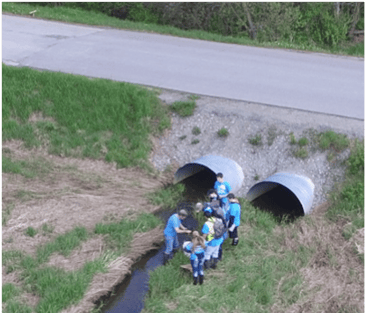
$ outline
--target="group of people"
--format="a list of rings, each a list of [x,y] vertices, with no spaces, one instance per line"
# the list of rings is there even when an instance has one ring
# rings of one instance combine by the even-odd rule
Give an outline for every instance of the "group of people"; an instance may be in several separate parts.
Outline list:
[[[197,231],[192,231],[183,226],[182,222],[188,215],[187,211],[183,209],[169,218],[164,232],[166,247],[164,254],[164,264],[173,257],[174,253],[179,249],[179,243],[177,234],[182,233],[192,234],[192,240],[183,244],[183,250],[185,254],[189,255],[192,268],[194,285],[203,284],[205,269],[215,269],[218,262],[222,259],[223,243],[226,239],[231,238],[233,247],[238,244],[238,226],[240,225],[241,209],[239,201],[231,191],[230,184],[225,181],[222,173],[216,175],[217,179],[212,189],[208,191],[209,202],[203,204],[197,203],[196,207],[198,212],[202,211],[206,220],[201,230],[202,235]]]

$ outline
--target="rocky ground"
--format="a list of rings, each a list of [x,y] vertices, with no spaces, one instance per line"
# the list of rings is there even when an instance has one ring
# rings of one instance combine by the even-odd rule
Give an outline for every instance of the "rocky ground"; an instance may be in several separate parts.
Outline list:
[[[314,137],[314,133],[332,130],[337,133],[345,134],[351,139],[357,138],[363,140],[364,134],[363,121],[335,116],[233,100],[202,96],[196,96],[174,91],[162,90],[159,98],[169,105],[177,101],[188,101],[194,97],[197,105],[193,116],[181,117],[177,114],[173,114],[172,129],[159,139],[156,144],[156,148],[151,160],[157,169],[162,170],[172,165],[180,167],[205,155],[213,154],[232,159],[242,167],[245,176],[243,185],[236,195],[244,197],[253,185],[277,172],[289,172],[309,177],[315,185],[313,207],[325,202],[328,194],[335,182],[342,179],[345,167],[343,162],[349,154],[349,149],[328,157],[330,151],[321,151],[310,144],[306,147],[309,155],[305,158],[301,158],[294,155],[299,147],[290,143],[290,133],[293,133],[297,140],[304,136],[310,141]],[[221,128],[227,128],[229,135],[225,138],[219,137],[217,133]],[[260,134],[262,145],[256,145],[248,142]],[[195,127],[200,129],[200,135],[195,135],[191,132]]]

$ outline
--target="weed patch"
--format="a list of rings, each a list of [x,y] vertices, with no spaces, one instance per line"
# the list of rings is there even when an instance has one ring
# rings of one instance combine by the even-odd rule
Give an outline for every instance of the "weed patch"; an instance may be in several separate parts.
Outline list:
[[[248,141],[249,143],[255,146],[261,146],[262,144],[262,135],[258,133],[259,134],[257,134],[253,137],[249,138]]]
[[[196,102],[194,101],[177,101],[172,104],[171,103],[170,109],[174,112],[175,112],[182,117],[192,116],[196,107]]]
[[[225,138],[228,137],[229,133],[229,132],[227,128],[221,128],[217,133],[219,137]]]

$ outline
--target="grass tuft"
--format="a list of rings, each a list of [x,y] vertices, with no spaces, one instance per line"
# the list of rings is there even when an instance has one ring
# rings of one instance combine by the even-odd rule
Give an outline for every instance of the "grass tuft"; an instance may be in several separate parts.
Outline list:
[[[172,104],[171,103],[170,109],[174,112],[175,112],[182,117],[192,116],[196,107],[196,102],[194,101],[177,101]]]

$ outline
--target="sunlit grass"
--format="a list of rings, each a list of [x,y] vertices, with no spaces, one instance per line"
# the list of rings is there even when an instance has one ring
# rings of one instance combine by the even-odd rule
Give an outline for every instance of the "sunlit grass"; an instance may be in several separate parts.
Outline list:
[[[64,156],[85,157],[98,159],[103,158],[107,161],[117,163],[119,167],[137,166],[146,167],[148,163],[148,156],[151,150],[150,134],[158,134],[171,125],[167,109],[163,107],[154,93],[144,88],[129,84],[59,73],[41,72],[26,68],[14,68],[3,65],[3,86],[2,127],[3,141],[13,139],[22,140],[26,147],[48,146],[48,153]],[[3,158],[3,171],[21,174],[30,177],[34,175],[34,171],[25,162],[12,160],[10,155]]]

